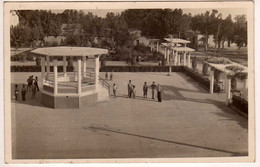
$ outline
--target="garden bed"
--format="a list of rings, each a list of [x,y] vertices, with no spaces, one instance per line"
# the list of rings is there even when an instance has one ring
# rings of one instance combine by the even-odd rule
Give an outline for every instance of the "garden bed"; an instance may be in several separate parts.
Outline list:
[[[36,66],[34,65],[32,66],[11,66],[11,72],[41,72],[41,66],[37,65]],[[73,66],[66,66],[67,72],[73,72],[74,68]],[[58,72],[62,72],[63,71],[63,67],[62,66],[58,66]],[[53,66],[50,66],[50,71],[53,72]]]
[[[232,103],[231,105],[235,107],[237,109],[246,114],[248,114],[248,101],[239,96],[235,95],[233,95],[232,98]]]
[[[101,66],[100,71],[101,72],[169,72],[169,66]],[[183,72],[183,66],[172,66],[171,72]]]

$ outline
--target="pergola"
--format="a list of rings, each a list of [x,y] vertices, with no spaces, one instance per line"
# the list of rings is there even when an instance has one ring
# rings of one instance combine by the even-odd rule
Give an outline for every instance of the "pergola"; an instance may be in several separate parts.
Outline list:
[[[96,93],[98,93],[99,89],[99,55],[105,54],[109,53],[107,49],[94,48],[88,47],[48,47],[44,48],[37,48],[31,52],[36,54],[41,55],[41,73],[43,89],[42,92],[42,103],[50,107],[59,108],[65,106],[73,108],[77,108],[81,106],[82,97]],[[67,72],[67,57],[76,57],[77,61],[77,69],[72,74]],[[95,64],[94,73],[88,72],[87,71],[86,63],[87,59],[94,59]],[[62,66],[62,72],[58,72],[58,66]],[[49,67],[53,66],[53,72],[52,74]],[[62,58],[62,62],[58,62],[58,58]],[[53,62],[50,60],[53,59]]]
[[[194,50],[194,49],[186,47],[177,47],[172,49],[175,51],[175,56],[174,65],[176,65],[180,66],[181,62],[180,57],[182,52],[183,54],[183,64],[184,66],[188,66],[190,69],[190,53],[196,50]]]
[[[209,79],[210,81],[210,85],[209,92],[212,94],[214,90],[214,69],[216,69],[225,74],[226,75],[225,82],[225,83],[226,103],[228,104],[230,103],[231,95],[231,76],[233,76],[237,73],[232,70],[228,69],[228,67],[238,67],[242,70],[239,71],[240,74],[243,74],[247,76],[248,73],[248,68],[240,64],[233,62],[229,60],[228,63],[222,64],[223,63],[218,64],[214,63],[210,63],[206,61],[203,61],[207,64],[208,64],[211,70],[210,71]],[[244,93],[246,93],[248,88],[248,86],[247,81],[248,83],[247,77],[244,80]]]

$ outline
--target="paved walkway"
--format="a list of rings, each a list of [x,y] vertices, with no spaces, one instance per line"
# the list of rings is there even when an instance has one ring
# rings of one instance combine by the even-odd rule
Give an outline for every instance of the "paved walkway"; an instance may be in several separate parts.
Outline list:
[[[44,108],[39,101],[40,95],[38,94],[36,100],[29,100],[24,103],[20,102],[12,102],[12,123],[14,140],[13,141],[13,154],[15,158],[44,158],[48,159],[55,158],[114,158],[159,157],[201,157],[236,156],[247,155],[248,145],[248,140],[247,119],[241,116],[224,104],[224,94],[210,94],[196,83],[188,77],[181,73],[172,73],[172,76],[167,76],[166,73],[114,73],[113,81],[108,81],[111,85],[115,82],[118,86],[119,97],[108,100],[110,101],[86,106],[79,109],[67,110]],[[147,81],[149,85],[154,81],[161,84],[164,91],[162,104],[151,99],[142,99],[142,86],[144,81]],[[137,99],[132,99],[126,98],[127,90],[127,83],[130,78],[137,88]],[[19,83],[26,80],[28,74],[22,73],[12,73],[12,83]],[[40,73],[34,73],[34,75],[40,76]],[[105,73],[100,73],[103,78]],[[148,96],[152,97],[149,91]]]

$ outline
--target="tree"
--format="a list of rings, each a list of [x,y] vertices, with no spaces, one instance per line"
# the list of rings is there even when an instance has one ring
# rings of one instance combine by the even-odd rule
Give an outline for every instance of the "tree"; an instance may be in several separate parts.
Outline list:
[[[237,15],[236,17],[235,15],[234,21],[235,19],[234,28],[234,41],[237,45],[239,50],[242,46],[247,45],[247,25],[246,16],[244,15]]]

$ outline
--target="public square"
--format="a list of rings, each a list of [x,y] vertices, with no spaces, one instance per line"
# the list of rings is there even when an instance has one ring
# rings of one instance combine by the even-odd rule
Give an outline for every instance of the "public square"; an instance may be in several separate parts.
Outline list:
[[[218,93],[211,94],[197,83],[183,73],[172,72],[172,76],[167,76],[167,73],[146,72],[134,72],[136,73],[125,72],[113,73],[113,81],[106,81],[111,85],[115,82],[118,88],[118,97],[114,99],[111,95],[109,100],[104,102],[90,104],[83,106],[79,109],[54,109],[43,106],[40,101],[41,95],[37,92],[35,100],[31,100],[31,92],[27,93],[25,102],[22,102],[20,96],[18,103],[12,99],[11,109],[12,115],[12,134],[13,140],[12,147],[14,159],[36,159],[105,158],[161,158],[192,157],[215,157],[248,156],[248,119],[225,104],[225,93],[216,94]],[[162,99],[161,103],[151,99],[151,89],[149,89],[147,99],[143,98],[142,86],[145,81],[151,86],[153,80],[161,85],[163,90]],[[38,76],[41,81],[40,73],[17,72],[11,74],[11,78],[12,88],[11,92],[13,97],[14,84],[18,84],[25,83],[29,75]],[[132,83],[136,86],[137,98],[127,98],[127,86],[128,80],[132,80]],[[100,75],[104,79],[105,74],[101,72]]]

